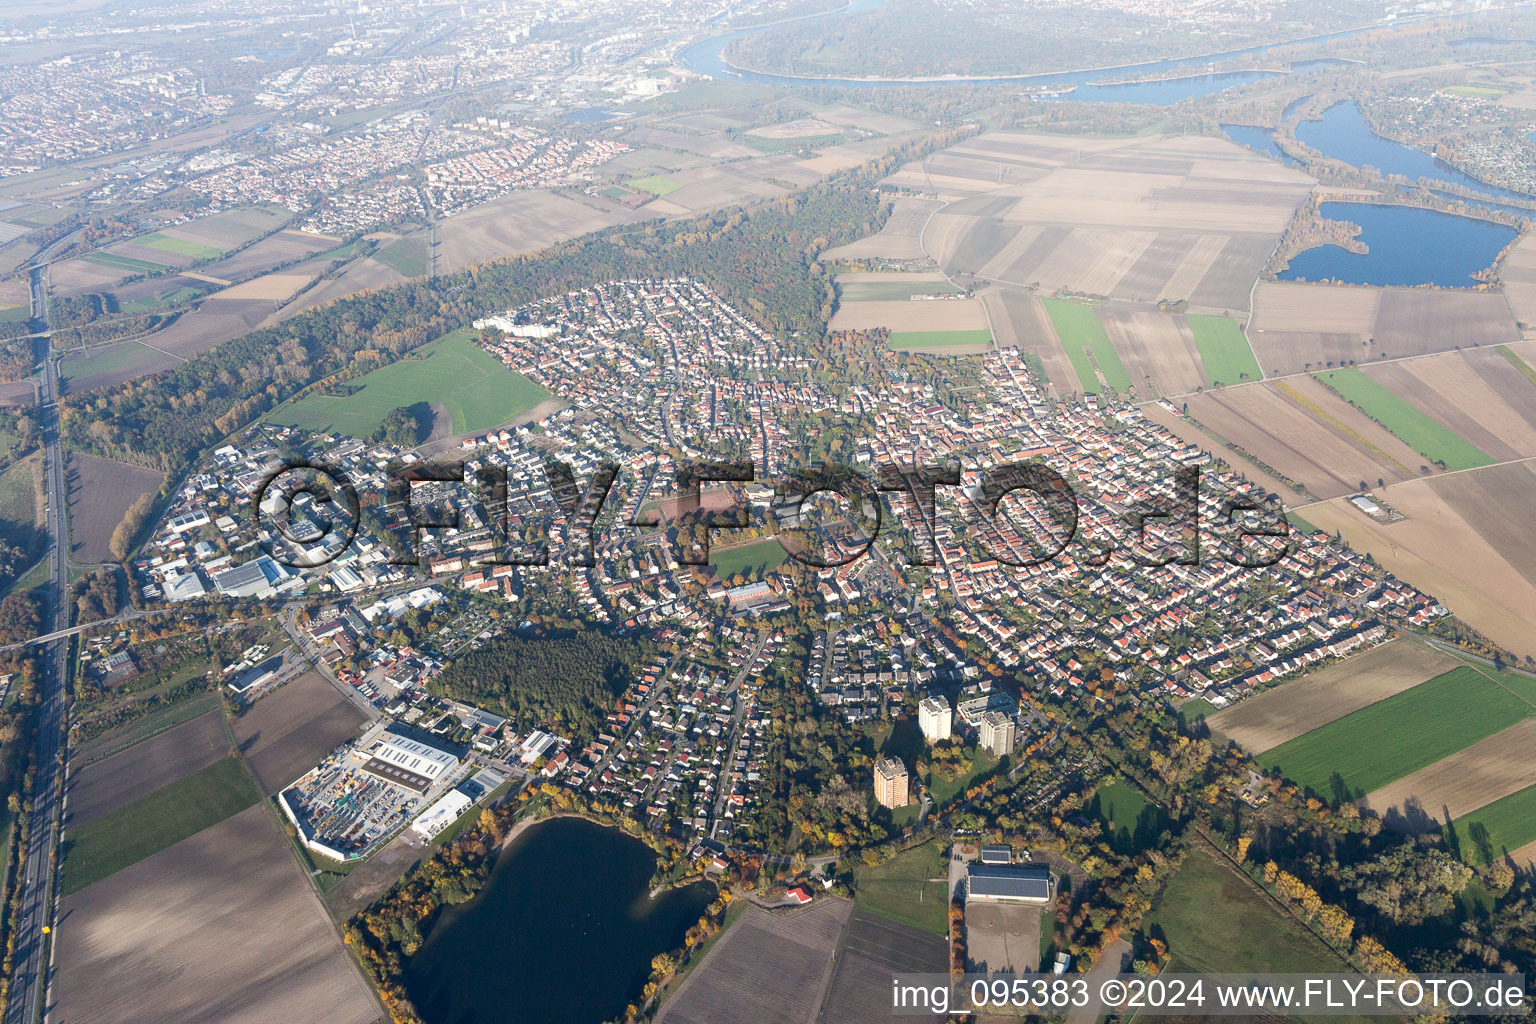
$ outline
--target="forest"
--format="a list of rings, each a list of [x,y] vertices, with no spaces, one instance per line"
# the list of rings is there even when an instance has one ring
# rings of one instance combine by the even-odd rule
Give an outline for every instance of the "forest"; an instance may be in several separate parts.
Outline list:
[[[594,736],[630,679],[647,647],[640,641],[591,629],[534,638],[506,634],[490,641],[480,649],[457,658],[429,685],[433,692],[499,711],[513,721],[519,729],[549,728],[584,739]]]

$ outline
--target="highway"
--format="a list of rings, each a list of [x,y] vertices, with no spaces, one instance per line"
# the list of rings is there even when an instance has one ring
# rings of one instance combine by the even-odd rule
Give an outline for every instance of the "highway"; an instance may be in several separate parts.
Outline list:
[[[42,704],[38,724],[37,775],[32,799],[31,826],[20,880],[20,906],[13,924],[16,940],[16,953],[4,1024],[32,1024],[44,1012],[48,978],[48,947],[44,928],[51,924],[59,815],[62,791],[62,746],[65,722],[65,690],[69,641],[61,638],[43,644]],[[57,410],[58,384],[56,364],[51,357],[49,340],[41,337],[36,344],[42,366],[38,418],[45,451],[49,581],[45,627],[56,633],[69,627],[67,547],[68,531],[65,480]],[[32,311],[36,330],[47,330],[47,267],[41,265],[31,270]]]

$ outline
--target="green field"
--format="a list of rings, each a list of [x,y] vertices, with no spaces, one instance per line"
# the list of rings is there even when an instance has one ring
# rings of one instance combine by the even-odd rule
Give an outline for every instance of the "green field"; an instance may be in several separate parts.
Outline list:
[[[1442,87],[1441,92],[1458,97],[1473,98],[1498,98],[1507,94],[1508,90],[1492,87],[1468,85],[1463,84]]]
[[[815,149],[842,143],[846,138],[840,133],[836,133],[790,138],[767,138],[743,132],[736,135],[733,140],[765,153],[775,154],[800,151],[807,148]]]
[[[936,808],[942,806],[971,786],[974,780],[993,770],[1000,760],[982,748],[977,748],[972,755],[970,767],[964,774],[952,779],[937,777],[930,771],[925,783]]]
[[[30,318],[31,309],[29,305],[18,305],[0,309],[0,323],[12,323],[25,321]]]
[[[1217,861],[1202,847],[1192,849],[1143,923],[1144,934],[1163,934],[1176,971],[1221,972],[1267,971],[1300,973],[1341,972],[1346,968],[1317,937],[1273,906],[1255,885]]]
[[[165,265],[104,252],[97,252],[80,257],[86,262],[134,273],[154,274],[166,269]]]
[[[68,356],[59,362],[59,375],[68,380],[81,379],[104,373],[111,373],[135,367],[158,357],[159,353],[135,342],[124,342],[96,348],[82,354]]]
[[[421,242],[415,239],[399,239],[375,252],[373,257],[407,277],[418,277],[426,275],[428,271],[426,248]]]
[[[1521,847],[1536,841],[1536,785],[1511,794],[1457,819],[1446,831],[1447,839],[1460,849],[1463,859],[1474,864],[1490,863]]]
[[[1194,698],[1187,701],[1176,710],[1180,720],[1187,725],[1214,715],[1219,709],[1203,698]]]
[[[504,423],[550,396],[543,389],[501,363],[470,340],[472,330],[464,327],[416,350],[412,355],[350,382],[361,389],[345,397],[311,394],[297,402],[280,407],[267,417],[270,422],[358,438],[368,438],[393,409],[425,402],[442,405],[450,412],[454,434],[479,432]]]
[[[149,297],[139,299],[123,304],[118,311],[125,314],[156,311],[188,301],[202,295],[208,287],[189,287],[177,288]]]
[[[1355,799],[1438,761],[1536,713],[1536,708],[1472,667],[1461,667],[1370,705],[1260,754],[1259,763],[1280,769],[1286,777],[1306,789],[1337,800]]]
[[[1094,370],[1095,362],[1109,387],[1121,392],[1127,391],[1131,384],[1130,378],[1103,327],[1094,306],[1052,298],[1044,298],[1044,305],[1069,359],[1086,392],[1097,393],[1102,389]],[[1092,352],[1091,360],[1085,349]]]
[[[1214,385],[1232,385],[1244,380],[1259,380],[1262,374],[1247,340],[1239,324],[1231,317],[1191,315],[1188,320],[1205,372],[1207,381]]]
[[[838,285],[839,299],[844,302],[875,301],[901,301],[910,299],[914,295],[939,294],[957,294],[959,290],[945,281],[916,281],[908,279],[892,280],[870,280],[842,283]]]
[[[1313,375],[1328,385],[1429,460],[1443,464],[1447,470],[1464,470],[1492,464],[1495,460],[1440,423],[1434,420],[1357,369],[1342,369]]]
[[[133,240],[137,244],[179,255],[187,256],[199,260],[216,258],[223,255],[226,250],[202,243],[157,232]]]
[[[659,197],[667,195],[681,188],[682,184],[677,182],[663,174],[654,174],[638,178],[628,180],[624,183],[633,188],[647,192]]]
[[[35,454],[14,464],[0,474],[0,520],[32,526],[38,522],[35,474],[41,456]]]
[[[66,834],[63,867],[63,893],[74,893],[224,820],[259,801],[262,796],[238,759],[228,756],[203,769]]]
[[[984,329],[972,330],[892,332],[889,337],[889,348],[896,351],[919,349],[969,346],[990,344],[992,340],[991,331]]]
[[[1136,788],[1120,779],[1115,779],[1097,788],[1088,804],[1088,813],[1096,815],[1103,824],[1113,846],[1118,850],[1125,852],[1147,848],[1154,844],[1158,835],[1166,826],[1164,814]]]
[[[788,556],[784,549],[776,539],[767,539],[728,548],[711,548],[710,561],[720,579],[726,580],[740,573],[750,580],[760,579],[787,560]]]
[[[948,934],[947,862],[944,852],[934,841],[903,852],[881,864],[857,868],[855,879],[855,904],[872,912],[932,933]]]

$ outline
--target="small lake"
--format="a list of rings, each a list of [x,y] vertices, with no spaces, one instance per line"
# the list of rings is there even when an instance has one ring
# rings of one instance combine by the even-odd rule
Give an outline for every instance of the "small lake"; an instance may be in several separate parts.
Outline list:
[[[1369,165],[1384,173],[1401,175],[1411,180],[1430,179],[1471,189],[1486,195],[1528,199],[1528,196],[1485,183],[1450,166],[1432,155],[1383,137],[1372,131],[1353,101],[1345,101],[1328,108],[1321,121],[1302,121],[1297,124],[1295,133],[1298,140],[1329,157],[1360,167]]]
[[[1514,229],[1486,221],[1410,207],[1338,202],[1322,203],[1320,210],[1325,219],[1351,222],[1360,225],[1363,233],[1357,237],[1370,251],[1360,255],[1331,244],[1304,251],[1293,258],[1280,278],[1287,281],[1336,279],[1350,284],[1382,286],[1436,285],[1446,287],[1465,287],[1477,284],[1472,275],[1490,266],[1500,251],[1518,235]]]
[[[717,895],[714,886],[701,882],[646,898],[656,859],[647,845],[621,831],[576,818],[559,818],[531,827],[502,853],[481,893],[467,904],[447,909],[417,954],[406,961],[405,986],[423,1020],[431,1024],[598,1024],[616,1017],[642,992],[654,955],[681,946],[686,933]]]

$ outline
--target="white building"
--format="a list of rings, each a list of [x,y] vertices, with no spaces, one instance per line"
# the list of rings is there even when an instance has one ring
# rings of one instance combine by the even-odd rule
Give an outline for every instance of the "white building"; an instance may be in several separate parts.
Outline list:
[[[412,823],[411,829],[424,840],[431,839],[459,818],[474,803],[469,797],[457,789],[453,789],[435,802]]]
[[[978,727],[980,746],[995,756],[1011,755],[1014,749],[1016,737],[1016,725],[1011,717],[999,711],[989,711],[981,717]]]
[[[922,732],[928,743],[932,744],[948,740],[952,735],[953,712],[946,699],[939,697],[926,697],[919,705],[919,724]]]

